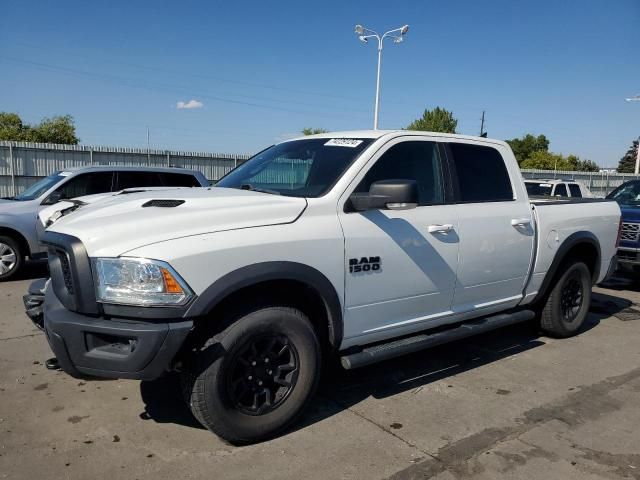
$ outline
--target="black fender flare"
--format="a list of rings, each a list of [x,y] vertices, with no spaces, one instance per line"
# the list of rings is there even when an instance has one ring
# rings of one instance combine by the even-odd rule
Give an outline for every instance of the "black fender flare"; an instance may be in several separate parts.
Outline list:
[[[597,255],[596,261],[592,278],[592,283],[596,282],[599,276],[601,260],[601,250],[599,241],[593,233],[586,231],[578,231],[568,236],[562,243],[556,253],[549,269],[546,274],[536,297],[534,298],[533,303],[541,301],[545,296],[551,286],[551,283],[555,276],[561,264],[566,258],[569,251],[573,248],[581,244],[588,244],[592,246],[596,249]]]
[[[334,348],[338,348],[342,341],[343,333],[343,320],[342,309],[339,297],[333,285],[325,275],[316,269],[307,265],[295,262],[283,261],[274,261],[254,264],[239,268],[221,277],[203,291],[191,305],[184,317],[198,317],[207,315],[217,305],[228,296],[241,289],[272,280],[294,280],[306,285],[315,291],[323,301],[327,312],[329,341]]]

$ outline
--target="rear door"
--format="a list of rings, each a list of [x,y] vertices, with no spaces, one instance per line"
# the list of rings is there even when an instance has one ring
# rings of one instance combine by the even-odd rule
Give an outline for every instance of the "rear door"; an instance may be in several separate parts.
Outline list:
[[[454,179],[458,209],[460,247],[457,280],[453,302],[453,311],[464,312],[486,307],[507,308],[520,300],[530,266],[534,240],[531,208],[523,186],[519,172],[514,172],[510,175],[500,151],[492,146],[467,143],[450,143],[447,150],[452,158]]]
[[[456,206],[448,197],[449,176],[439,143],[413,136],[393,140],[384,146],[357,177],[355,189],[345,192],[346,197],[354,192],[367,192],[374,181],[394,179],[411,179],[417,181],[419,190],[419,206],[406,210],[373,210],[359,212],[351,210],[347,201],[343,210],[338,212],[345,238],[345,339],[365,336],[364,342],[398,335],[422,328],[424,324],[449,314],[453,295],[458,255],[458,242]]]

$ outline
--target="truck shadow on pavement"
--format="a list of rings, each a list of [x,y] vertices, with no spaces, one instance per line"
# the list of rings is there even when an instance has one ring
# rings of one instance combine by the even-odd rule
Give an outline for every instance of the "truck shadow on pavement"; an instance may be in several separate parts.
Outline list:
[[[346,371],[337,365],[326,368],[317,394],[303,418],[294,425],[293,430],[298,430],[322,421],[369,398],[383,399],[411,390],[417,390],[428,385],[489,364],[513,355],[517,355],[544,345],[547,340],[532,322],[507,327],[477,336],[352,371]],[[140,387],[145,410],[140,416],[143,420],[151,420],[161,423],[173,423],[195,428],[203,428],[193,416],[180,394],[181,390],[177,375],[169,375],[153,381],[142,382]],[[627,308],[625,300],[606,294],[594,293],[592,308],[581,330],[582,334],[594,328],[603,320]]]

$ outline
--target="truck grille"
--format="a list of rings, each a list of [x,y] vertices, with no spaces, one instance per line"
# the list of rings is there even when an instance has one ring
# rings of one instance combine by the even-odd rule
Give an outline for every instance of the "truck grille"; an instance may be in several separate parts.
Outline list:
[[[73,280],[71,270],[68,257],[67,257],[66,253],[62,252],[58,252],[59,259],[65,286],[65,287],[70,295],[74,295]]]
[[[624,222],[622,225],[621,236],[621,240],[628,241],[638,241],[639,236],[640,232],[640,223],[628,223]]]
[[[53,232],[45,232],[42,243],[48,247],[49,259],[49,267],[51,279],[51,285],[55,294],[63,305],[70,311],[94,315],[99,313],[93,288],[93,282],[89,258],[82,242],[78,239],[71,236]]]

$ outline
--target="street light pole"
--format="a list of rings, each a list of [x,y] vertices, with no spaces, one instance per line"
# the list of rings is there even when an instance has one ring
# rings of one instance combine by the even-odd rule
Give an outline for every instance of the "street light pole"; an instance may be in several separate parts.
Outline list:
[[[634,172],[637,176],[640,172],[640,137],[638,137],[638,145],[636,157],[635,168]],[[628,102],[640,102],[640,95],[636,95],[632,97],[631,97],[624,99]]]
[[[366,44],[371,37],[377,39],[378,45],[377,78],[376,76],[376,92],[374,112],[374,130],[378,129],[379,106],[380,100],[380,90],[381,64],[383,44],[385,38],[393,38],[394,43],[402,43],[404,36],[408,31],[409,27],[410,26],[406,25],[386,32],[381,36],[374,31],[366,28],[361,25],[356,25],[355,32],[358,36],[359,40]]]
[[[377,69],[376,86],[376,92],[374,114],[374,130],[378,129],[379,106],[380,98],[380,81],[381,69],[382,47],[382,42],[383,41],[379,40],[378,53]]]

